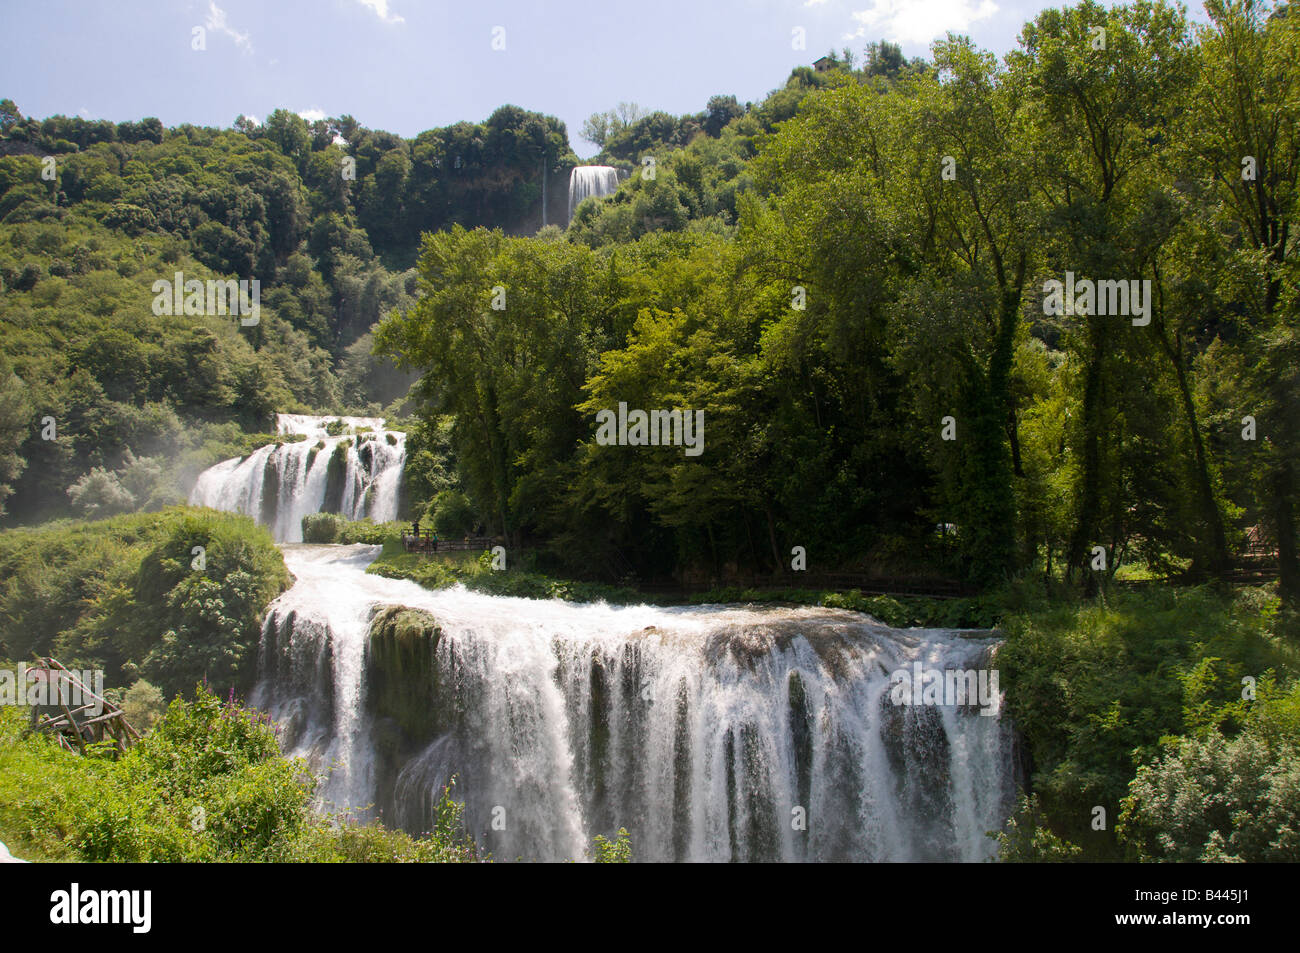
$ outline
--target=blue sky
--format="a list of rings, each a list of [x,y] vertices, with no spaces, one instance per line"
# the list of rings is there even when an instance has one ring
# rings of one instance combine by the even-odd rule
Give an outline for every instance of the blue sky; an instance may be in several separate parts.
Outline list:
[[[980,46],[1002,53],[1014,47],[1021,23],[1052,3],[1035,0],[649,0],[613,3],[586,0],[145,0],[2,2],[0,30],[7,40],[0,66],[0,97],[12,98],[24,114],[40,117],[59,113],[120,121],[157,115],[164,123],[229,126],[239,113],[261,118],[281,106],[311,116],[352,114],[364,125],[407,135],[460,120],[482,120],[504,102],[551,114],[566,122],[574,149],[585,158],[596,150],[579,138],[583,118],[625,100],[676,114],[699,111],[714,92],[756,101],[784,81],[791,68],[848,44],[857,54],[869,42],[882,37],[900,42],[908,55],[925,55],[931,39],[950,29],[971,35]],[[192,49],[195,27],[204,28],[205,50]],[[495,27],[504,27],[504,49],[492,48]],[[793,49],[796,28],[804,30],[806,49]]]

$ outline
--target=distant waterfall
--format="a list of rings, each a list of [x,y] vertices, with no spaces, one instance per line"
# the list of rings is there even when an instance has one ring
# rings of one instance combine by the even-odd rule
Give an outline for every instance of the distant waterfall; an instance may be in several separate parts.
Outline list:
[[[302,516],[323,511],[338,513],[352,520],[368,517],[378,523],[397,519],[399,486],[405,459],[405,433],[384,430],[382,418],[323,417],[281,414],[277,420],[277,432],[286,436],[307,434],[307,439],[263,446],[247,457],[228,459],[201,473],[188,499],[191,504],[247,514],[269,527],[277,541],[300,541]],[[330,436],[326,425],[338,420],[351,433]]]
[[[570,177],[569,188],[568,217],[572,219],[575,209],[585,199],[591,197],[600,197],[611,194],[617,190],[619,181],[617,168],[608,166],[577,166],[572,169]]]
[[[373,814],[415,833],[427,830],[440,788],[455,774],[471,834],[499,860],[582,859],[596,834],[629,829],[635,860],[980,861],[994,853],[987,831],[1000,829],[1010,811],[1014,785],[1011,731],[1001,718],[964,704],[901,705],[891,692],[900,669],[988,670],[997,643],[950,630],[890,629],[859,613],[818,608],[609,606],[495,597],[455,588],[435,592],[363,572],[378,547],[287,546],[284,556],[297,584],[273,603],[264,626],[259,682],[250,701],[274,714],[285,750],[328,772],[318,795],[327,809]]]

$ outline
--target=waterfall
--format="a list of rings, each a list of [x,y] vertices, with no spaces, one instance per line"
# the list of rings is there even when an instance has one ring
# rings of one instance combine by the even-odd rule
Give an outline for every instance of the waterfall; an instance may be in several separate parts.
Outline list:
[[[984,860],[995,851],[986,831],[1000,829],[1011,808],[1013,751],[1009,726],[970,704],[899,704],[894,692],[900,670],[988,671],[997,642],[952,630],[890,629],[859,613],[817,608],[608,606],[487,596],[456,587],[436,592],[363,572],[379,547],[285,546],[285,559],[297,583],[271,605],[265,624],[258,684],[251,702],[273,713],[285,751],[329,772],[318,795],[324,808],[381,818],[414,833],[429,830],[433,803],[454,774],[471,833],[496,859],[559,860],[585,857],[595,835],[629,829],[635,859],[651,861],[803,860]]]
[[[343,416],[325,416],[290,414],[276,414],[276,433],[283,435],[302,435],[319,438],[329,436],[328,424],[335,423],[341,424],[349,433],[365,428],[376,431],[383,431],[385,422],[384,418],[378,418]]]
[[[617,168],[608,166],[577,166],[570,171],[568,215],[571,220],[575,210],[584,199],[591,197],[600,197],[611,194],[617,190],[619,181]]]
[[[339,513],[350,519],[369,518],[379,523],[397,519],[399,486],[405,459],[405,433],[384,430],[381,418],[322,417],[280,414],[277,420],[277,433],[290,436],[306,434],[308,439],[263,446],[248,456],[222,461],[201,473],[189,497],[190,504],[243,513],[268,526],[278,541],[301,541],[301,521],[304,515],[323,511]]]

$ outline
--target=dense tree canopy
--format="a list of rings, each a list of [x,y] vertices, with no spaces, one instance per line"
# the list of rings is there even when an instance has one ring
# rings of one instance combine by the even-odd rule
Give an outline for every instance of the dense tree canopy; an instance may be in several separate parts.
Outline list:
[[[420,266],[423,301],[380,326],[380,348],[423,376],[422,393],[433,411],[453,415],[469,497],[495,528],[552,546],[556,557],[615,568],[634,550],[643,570],[783,569],[797,544],[833,567],[908,551],[921,563],[989,585],[1035,565],[1060,568],[1091,589],[1128,561],[1162,570],[1223,571],[1251,529],[1279,549],[1284,591],[1295,597],[1297,399],[1293,235],[1296,21],[1284,8],[1246,1],[1210,4],[1210,23],[1196,30],[1166,2],[1046,10],[1024,28],[1019,48],[1001,61],[958,37],[936,43],[930,63],[906,63],[888,43],[872,46],[861,71],[846,56],[825,73],[798,72],[763,105],[745,107],[719,96],[695,120],[634,112],[592,118],[606,160],[638,165],[612,198],[582,204],[566,234],[595,252],[581,254],[552,235],[526,239],[456,231],[427,244]],[[704,410],[707,449],[698,460],[669,447],[606,447],[593,441],[597,413],[619,405]],[[1051,307],[1052,282],[1097,290]],[[510,302],[499,314],[490,306],[494,287]]]

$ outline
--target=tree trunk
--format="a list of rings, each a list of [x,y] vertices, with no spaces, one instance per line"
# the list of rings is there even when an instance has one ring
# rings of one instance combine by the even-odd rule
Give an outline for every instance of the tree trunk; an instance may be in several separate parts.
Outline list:
[[[1227,569],[1230,561],[1222,512],[1213,493],[1204,441],[1182,358],[1181,339],[1175,348],[1167,338],[1162,318],[1159,334],[1161,345],[1175,372],[1182,408],[1194,448],[1194,476],[1197,493],[1209,531],[1209,571],[1217,576]]]
[[[1090,570],[1088,561],[1089,543],[1096,537],[1100,510],[1101,446],[1101,394],[1102,332],[1099,328],[1091,327],[1092,351],[1085,383],[1082,412],[1084,432],[1083,443],[1083,465],[1080,480],[1081,484],[1079,509],[1068,555],[1068,571],[1072,573],[1076,568],[1083,572],[1087,595],[1096,594],[1096,577]]]
[[[769,538],[776,573],[784,573],[784,566],[775,531],[774,519],[770,503],[764,509],[769,534]]]
[[[1284,601],[1291,605],[1300,600],[1300,558],[1297,553],[1293,499],[1294,487],[1292,468],[1290,462],[1284,460],[1275,472],[1273,482],[1273,518],[1277,540],[1279,569],[1279,589]]]

